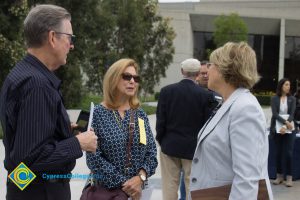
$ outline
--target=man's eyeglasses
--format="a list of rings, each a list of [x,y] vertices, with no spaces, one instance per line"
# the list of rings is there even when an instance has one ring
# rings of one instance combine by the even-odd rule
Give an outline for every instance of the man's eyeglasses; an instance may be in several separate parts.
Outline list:
[[[70,44],[70,45],[74,45],[76,37],[75,35],[67,33],[61,32],[54,31],[56,32],[54,33],[68,35],[69,36]]]
[[[203,76],[208,76],[208,73],[206,72],[200,72],[200,75]]]
[[[140,76],[136,75],[134,75],[127,73],[122,73],[122,77],[124,80],[129,81],[133,78],[136,83],[139,83],[141,79],[140,80]]]

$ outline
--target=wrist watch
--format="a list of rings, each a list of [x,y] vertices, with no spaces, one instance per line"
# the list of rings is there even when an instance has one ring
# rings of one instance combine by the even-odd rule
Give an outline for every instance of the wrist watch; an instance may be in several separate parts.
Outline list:
[[[142,181],[143,182],[145,182],[147,178],[146,177],[144,174],[138,174],[138,175]]]

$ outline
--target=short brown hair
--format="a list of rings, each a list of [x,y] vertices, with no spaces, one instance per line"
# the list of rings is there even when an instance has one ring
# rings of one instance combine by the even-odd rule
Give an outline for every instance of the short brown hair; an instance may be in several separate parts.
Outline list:
[[[109,68],[106,73],[104,77],[103,84],[103,100],[107,106],[107,107],[111,109],[115,109],[119,107],[120,103],[115,100],[118,90],[117,86],[119,82],[122,77],[122,73],[124,72],[126,68],[130,66],[134,67],[137,73],[138,73],[138,64],[132,59],[127,58],[125,59],[121,59],[117,61],[111,66]],[[131,97],[130,97],[129,101],[130,107],[135,109],[139,107],[140,103],[137,96],[138,92],[137,88],[135,95]]]
[[[237,88],[240,87],[248,88],[248,89],[252,88],[255,84],[260,78],[257,71],[256,55],[253,49],[245,42],[233,43],[235,42],[228,42],[223,46],[213,51],[210,57],[210,62],[214,63],[217,67],[222,75],[225,81],[230,84]]]

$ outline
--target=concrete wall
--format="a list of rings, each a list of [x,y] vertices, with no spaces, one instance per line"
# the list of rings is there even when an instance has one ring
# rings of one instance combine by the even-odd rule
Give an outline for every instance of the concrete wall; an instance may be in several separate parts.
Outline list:
[[[180,63],[184,60],[188,58],[192,58],[193,56],[193,34],[191,24],[190,17],[188,12],[166,11],[160,14],[166,17],[172,18],[171,24],[173,27],[176,33],[176,37],[174,41],[175,50],[175,54],[173,60],[173,62],[169,67],[166,72],[167,77],[161,79],[159,86],[158,86],[154,89],[159,92],[160,88],[166,85],[177,82],[182,79]]]

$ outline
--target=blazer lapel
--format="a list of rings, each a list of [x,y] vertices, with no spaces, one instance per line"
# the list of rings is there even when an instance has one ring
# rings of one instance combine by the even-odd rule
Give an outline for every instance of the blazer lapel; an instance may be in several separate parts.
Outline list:
[[[223,104],[219,109],[217,112],[210,121],[207,122],[200,131],[198,137],[198,143],[197,147],[206,136],[209,135],[214,128],[227,111],[229,111],[231,106],[241,93],[248,91],[247,89],[239,88],[238,89],[234,91],[228,99]]]

